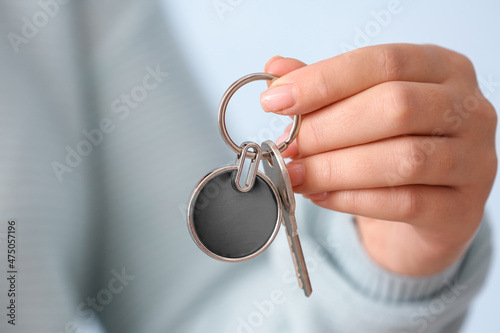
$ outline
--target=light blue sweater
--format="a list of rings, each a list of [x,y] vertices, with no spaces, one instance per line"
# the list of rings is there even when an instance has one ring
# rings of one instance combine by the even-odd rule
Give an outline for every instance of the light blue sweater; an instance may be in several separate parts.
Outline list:
[[[491,252],[488,224],[484,222],[464,259],[439,275],[423,278],[411,278],[390,273],[375,264],[364,251],[350,216],[320,209],[302,201],[298,217],[299,229],[314,291],[308,300],[297,287],[283,229],[266,253],[251,261],[238,264],[216,262],[198,250],[190,238],[185,223],[186,201],[194,185],[208,171],[233,159],[233,155],[220,139],[215,122],[215,106],[206,103],[176,44],[176,40],[156,1],[57,2],[47,1],[4,2],[0,3],[0,32],[5,37],[0,44],[0,233],[6,233],[8,219],[16,219],[18,244],[17,309],[16,326],[8,324],[4,313],[0,317],[1,332],[80,332],[99,321],[107,332],[400,332],[456,332],[463,320],[471,300],[480,288],[487,273]],[[0,283],[0,302],[5,313],[7,282],[3,277]],[[7,267],[3,251],[0,269]]]

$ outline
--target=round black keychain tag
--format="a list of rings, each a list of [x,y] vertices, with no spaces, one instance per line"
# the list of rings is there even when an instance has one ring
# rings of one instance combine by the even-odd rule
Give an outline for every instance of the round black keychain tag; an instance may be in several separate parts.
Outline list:
[[[279,230],[281,218],[281,204],[276,189],[267,176],[258,171],[252,188],[246,192],[241,192],[234,184],[237,172],[237,165],[218,168],[202,179],[194,191],[188,208],[189,212],[189,230],[196,244],[208,255],[218,260],[236,262],[250,259],[260,254],[271,244]]]

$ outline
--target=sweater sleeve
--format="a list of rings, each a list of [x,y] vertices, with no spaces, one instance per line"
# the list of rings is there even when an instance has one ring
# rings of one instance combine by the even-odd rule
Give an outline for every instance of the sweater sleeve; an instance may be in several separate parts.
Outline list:
[[[314,221],[306,221],[309,226],[304,238],[304,250],[309,259],[310,273],[314,291],[311,300],[314,304],[314,309],[309,316],[308,325],[318,331],[343,332],[455,332],[459,330],[471,301],[481,288],[488,272],[492,252],[489,224],[484,219],[470,247],[464,256],[452,266],[439,274],[423,277],[414,277],[397,274],[387,271],[372,260],[364,250],[352,216],[325,210],[321,210],[318,214],[308,214]]]

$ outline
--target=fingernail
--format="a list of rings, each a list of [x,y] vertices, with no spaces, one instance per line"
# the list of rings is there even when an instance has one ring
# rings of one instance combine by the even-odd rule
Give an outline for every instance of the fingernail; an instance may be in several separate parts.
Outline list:
[[[326,192],[322,192],[324,193],[317,193],[303,194],[304,197],[313,201],[324,201],[327,197],[328,193]]]
[[[291,85],[285,85],[272,88],[267,90],[262,93],[260,99],[262,107],[266,112],[278,112],[287,109],[291,107],[295,104],[295,99]]]
[[[287,169],[290,177],[290,181],[292,186],[298,186],[302,184],[304,182],[305,178],[305,166],[301,163],[296,162],[292,162],[287,165]]]

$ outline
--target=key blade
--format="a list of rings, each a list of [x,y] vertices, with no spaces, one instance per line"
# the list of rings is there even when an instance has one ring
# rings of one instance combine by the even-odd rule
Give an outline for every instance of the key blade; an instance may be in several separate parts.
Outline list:
[[[288,242],[296,274],[300,288],[304,290],[305,295],[308,297],[312,294],[312,289],[304,257],[297,231],[297,225],[295,217],[295,212],[296,204],[292,186],[289,177],[286,165],[276,145],[271,141],[265,141],[262,145],[262,149],[269,151],[270,159],[263,163],[265,172],[275,185],[279,193],[282,202],[283,216],[282,221],[286,228]]]
[[[284,212],[284,217],[288,241],[296,274],[300,288],[303,289],[305,296],[309,297],[312,292],[312,288],[307,268],[298,234],[292,227],[293,224],[296,224],[295,220],[294,215],[290,215],[286,212]]]

